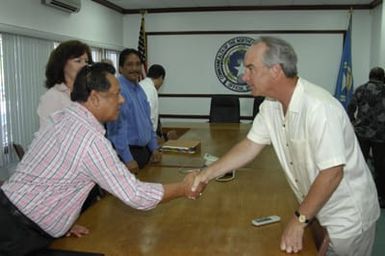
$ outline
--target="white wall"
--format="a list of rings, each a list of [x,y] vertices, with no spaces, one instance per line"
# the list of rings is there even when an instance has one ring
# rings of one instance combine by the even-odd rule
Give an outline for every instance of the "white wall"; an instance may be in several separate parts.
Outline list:
[[[381,25],[379,28],[379,30],[376,30],[375,33],[379,34],[380,39],[378,45],[379,43],[378,51],[376,51],[380,54],[378,54],[379,58],[378,62],[375,64],[377,65],[385,68],[385,5],[382,3],[380,7],[378,8],[380,11],[380,17],[377,22],[381,24]]]
[[[370,67],[378,66],[382,66],[385,67],[385,63],[384,56],[385,58],[384,50],[385,52],[385,47],[381,46],[385,43],[385,33],[381,33],[385,28],[385,21],[383,17],[384,8],[382,4],[379,6],[371,11],[373,19],[372,20],[372,29],[371,56]]]
[[[79,39],[93,46],[97,46],[112,49],[122,50],[123,40],[122,32],[123,28],[123,15],[119,13],[88,0],[82,0],[82,7],[80,12],[71,14],[41,4],[41,0],[0,0],[0,32],[9,32],[62,41],[74,38]]]
[[[349,11],[266,11],[183,13],[146,14],[146,32],[187,31],[202,31],[239,30],[241,36],[243,30],[346,30],[348,23]],[[186,47],[185,61],[181,60],[180,54],[164,56],[158,53],[163,50],[150,42],[159,36],[148,36],[148,43],[149,47],[148,54],[149,63],[162,63],[158,56],[163,56],[163,62],[166,57],[168,62],[173,59],[178,60],[179,69],[168,70],[165,84],[159,92],[164,93],[207,93],[207,87],[216,87],[217,89],[208,93],[224,93],[223,88],[218,80],[212,80],[215,76],[214,67],[210,68],[205,72],[197,72],[202,65],[196,58],[191,58],[187,56],[194,56],[204,49],[205,45],[194,42],[204,40],[205,35],[199,35],[196,39],[192,36],[191,44]],[[354,84],[359,85],[367,80],[371,60],[372,12],[368,10],[353,10],[352,51]],[[299,59],[299,65],[300,75],[322,85],[333,94],[334,92],[342,49],[342,37],[341,44],[336,44],[329,49],[332,54],[337,54],[331,64],[324,62],[326,48],[310,57]],[[179,114],[183,111],[194,112],[200,115],[208,115],[209,105],[209,99],[176,100],[172,98],[160,99],[160,114]],[[129,47],[136,47],[137,45],[141,15],[125,15],[123,29],[124,35],[124,44]],[[241,115],[251,115],[251,102],[244,99],[245,103],[241,107]],[[179,49],[178,40],[168,40],[168,48]],[[177,108],[183,101],[186,109]],[[318,47],[325,47],[320,41]],[[314,40],[309,40],[309,44],[314,44]],[[305,37],[303,45],[308,42]],[[198,75],[200,79],[198,83],[196,78]],[[229,35],[230,38],[238,35]],[[202,84],[201,79],[207,82]],[[176,77],[180,78],[176,83]],[[227,90],[227,93],[235,93]],[[297,49],[298,52],[304,49]]]
[[[146,32],[173,31],[237,30],[343,30],[347,28],[348,18],[348,11],[332,11],[276,11],[232,12],[181,13],[146,14]],[[352,49],[353,67],[353,72],[355,81],[360,82],[366,80],[368,68],[370,60],[370,45],[372,17],[370,10],[354,10],[353,15]],[[124,20],[123,29],[125,46],[136,47],[137,45],[140,21],[140,15],[125,15]],[[316,59],[313,63],[308,64],[313,65],[317,63]],[[151,53],[149,53],[149,61],[151,61]],[[368,47],[361,47],[364,45]]]
[[[123,46],[137,48],[140,21],[141,15],[124,15],[88,0],[82,0],[82,10],[78,13],[70,14],[42,5],[40,0],[0,0],[0,31],[18,33],[58,40],[65,40],[71,38],[77,38],[91,45],[120,50]],[[343,30],[347,28],[348,16],[348,11],[268,11],[180,13],[146,14],[146,31],[151,32],[177,31],[256,30]],[[383,19],[384,5],[379,5],[375,10],[354,10],[353,17],[352,50],[354,83],[356,87],[366,81],[370,67],[377,65],[385,66],[385,19]],[[322,62],[323,56],[321,55],[315,58],[299,60],[303,68],[301,75],[325,86],[329,91],[333,91],[337,70],[333,67],[339,64],[333,63],[326,67],[331,71],[325,71],[325,66]],[[195,69],[188,70],[189,76],[181,77],[184,66],[181,62],[179,70],[168,70],[165,86],[161,87],[161,93],[189,93],[190,88],[194,88],[195,93],[202,91],[200,87],[208,85],[194,83],[194,78],[197,74]],[[208,114],[208,99],[185,100],[192,108],[177,110],[195,114]],[[175,99],[161,99],[161,114],[171,114],[175,109]],[[242,115],[249,115],[251,110],[249,100],[242,100]],[[208,93],[223,93],[223,87],[211,83],[212,80],[201,77],[204,81],[209,81],[215,89]],[[162,59],[155,59],[155,54],[149,49],[149,63],[162,63]],[[202,46],[194,45],[188,49],[188,54],[192,54]],[[172,77],[179,77],[183,78],[183,83],[166,83],[173,81]],[[319,71],[330,72],[325,75],[319,75]],[[191,63],[198,68],[201,63]],[[156,50],[156,45],[151,47]]]

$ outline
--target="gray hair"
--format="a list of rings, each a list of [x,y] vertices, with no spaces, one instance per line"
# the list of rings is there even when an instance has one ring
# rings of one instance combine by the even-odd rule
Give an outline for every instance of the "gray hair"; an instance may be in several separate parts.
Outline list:
[[[295,52],[292,46],[287,42],[279,38],[266,36],[262,36],[254,41],[253,46],[259,43],[263,43],[267,46],[267,50],[265,52],[263,62],[267,67],[271,67],[275,64],[279,64],[281,67],[285,75],[290,78],[297,76],[297,57]]]

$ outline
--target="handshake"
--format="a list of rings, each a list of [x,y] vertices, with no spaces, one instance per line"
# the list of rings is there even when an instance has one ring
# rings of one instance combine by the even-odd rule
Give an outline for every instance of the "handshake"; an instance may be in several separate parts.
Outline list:
[[[196,199],[201,196],[203,191],[207,185],[210,179],[208,176],[207,171],[207,167],[212,164],[219,159],[219,158],[208,153],[205,153],[204,157],[203,157],[205,161],[205,167],[201,169],[197,169],[189,171],[190,172],[187,176],[186,174],[184,181],[183,179],[183,183],[185,183],[185,196],[190,199]]]
[[[210,180],[206,177],[206,173],[205,169],[196,169],[187,174],[181,183],[183,187],[184,192],[184,196],[190,199],[194,200],[202,196],[203,191],[207,185],[209,181]]]

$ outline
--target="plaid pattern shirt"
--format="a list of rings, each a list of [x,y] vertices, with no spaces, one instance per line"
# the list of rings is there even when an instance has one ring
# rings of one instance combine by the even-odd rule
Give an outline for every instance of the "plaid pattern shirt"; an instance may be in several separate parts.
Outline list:
[[[28,217],[53,237],[63,236],[70,228],[78,217],[81,207],[89,192],[96,183],[120,199],[126,204],[134,208],[145,210],[154,208],[160,201],[164,194],[163,186],[159,184],[142,182],[136,179],[126,168],[119,159],[110,142],[104,137],[105,131],[103,127],[88,110],[78,103],[73,103],[71,106],[51,116],[53,124],[47,128],[39,130],[29,149],[17,167],[15,172],[1,188],[13,204]]]

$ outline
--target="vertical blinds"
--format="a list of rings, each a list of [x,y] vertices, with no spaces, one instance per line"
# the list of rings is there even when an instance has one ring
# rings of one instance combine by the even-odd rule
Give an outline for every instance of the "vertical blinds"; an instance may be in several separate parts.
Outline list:
[[[59,43],[54,41],[6,33],[0,33],[0,139],[0,177],[6,176],[4,166],[17,161],[17,157],[12,147],[13,142],[22,145],[26,150],[39,126],[39,122],[36,110],[39,103],[40,96],[45,92],[44,82],[45,78],[45,67],[51,52]],[[94,62],[103,59],[110,59],[116,67],[119,54],[119,51],[91,47]]]

